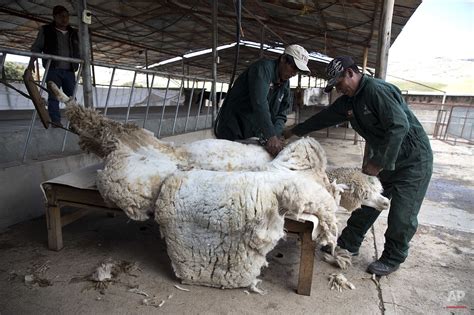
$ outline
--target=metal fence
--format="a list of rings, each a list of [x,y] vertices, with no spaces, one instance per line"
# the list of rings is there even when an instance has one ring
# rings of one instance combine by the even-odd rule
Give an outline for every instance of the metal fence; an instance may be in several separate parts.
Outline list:
[[[171,73],[100,63],[93,63],[94,73],[99,74],[93,89],[94,108],[100,111],[103,115],[115,120],[126,122],[132,122],[154,133],[158,138],[171,135],[186,133],[209,128],[212,126],[214,115],[211,101],[206,99],[204,91],[212,88],[212,79]],[[17,110],[13,109],[11,104],[2,111],[0,151],[4,152],[0,159],[0,163],[8,163],[23,162],[33,159],[40,159],[53,156],[80,152],[77,143],[77,136],[61,129],[44,129],[37,118],[37,114],[31,101],[27,101],[27,105]],[[84,98],[80,81],[80,76],[82,68],[82,60],[9,49],[0,47],[0,70],[2,70],[8,55],[43,58],[46,62],[45,69],[39,75],[40,86],[45,87],[50,64],[52,60],[60,60],[78,63],[80,67],[77,73],[74,95],[78,103],[82,103]],[[6,99],[18,99],[19,93],[11,88],[5,87],[2,91],[7,94]],[[227,87],[225,83],[217,83],[217,90],[221,92],[226,91]],[[23,89],[22,82],[16,85]],[[223,101],[218,98],[218,105]],[[24,116],[29,112],[31,117]],[[9,82],[8,77],[3,79]]]
[[[458,141],[465,142],[472,144],[473,142],[473,132],[474,114],[474,110],[472,107],[462,106],[452,106],[444,137],[444,141],[454,142],[455,145]]]
[[[463,143],[472,144],[474,143],[473,134],[474,112],[474,107],[470,106],[452,106],[451,109],[442,109],[438,111],[437,118],[433,135],[436,138],[455,145],[459,142]]]

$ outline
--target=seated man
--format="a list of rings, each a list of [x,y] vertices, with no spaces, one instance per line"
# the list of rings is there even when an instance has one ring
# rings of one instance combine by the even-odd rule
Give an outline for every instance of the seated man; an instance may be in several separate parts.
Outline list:
[[[247,139],[253,137],[258,137],[270,154],[275,155],[279,153],[285,144],[280,138],[287,118],[286,113],[290,105],[289,100],[290,92],[288,80],[299,72],[311,72],[307,66],[309,56],[307,51],[299,45],[290,45],[284,50],[284,54],[275,60],[267,59],[261,59],[249,66],[237,79],[228,93],[216,120],[215,131],[216,138],[234,141]]]

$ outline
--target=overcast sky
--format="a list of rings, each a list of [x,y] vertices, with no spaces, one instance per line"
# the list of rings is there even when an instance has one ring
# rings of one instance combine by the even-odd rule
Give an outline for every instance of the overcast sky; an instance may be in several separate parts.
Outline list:
[[[391,48],[389,58],[392,59],[400,59],[408,57],[421,58],[431,58],[440,56],[458,58],[474,58],[474,0],[424,0],[418,8],[406,25]]]

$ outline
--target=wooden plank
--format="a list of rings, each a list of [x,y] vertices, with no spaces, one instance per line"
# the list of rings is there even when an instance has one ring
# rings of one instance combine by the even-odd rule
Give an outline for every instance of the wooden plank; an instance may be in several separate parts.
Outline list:
[[[307,231],[311,232],[313,228],[313,223],[309,221],[302,222],[286,218],[285,219],[285,224],[284,228],[289,232],[294,233],[299,233]]]
[[[57,251],[61,250],[63,248],[62,229],[60,213],[60,209],[59,206],[53,205],[48,205],[46,212],[47,225],[48,237],[48,245],[49,249]]]
[[[61,217],[61,226],[63,227],[81,218],[90,212],[86,209],[79,209],[69,214],[65,215]]]
[[[314,258],[316,244],[311,238],[311,230],[300,233],[301,243],[301,250],[300,261],[299,276],[297,294],[310,296],[311,292],[313,272]]]

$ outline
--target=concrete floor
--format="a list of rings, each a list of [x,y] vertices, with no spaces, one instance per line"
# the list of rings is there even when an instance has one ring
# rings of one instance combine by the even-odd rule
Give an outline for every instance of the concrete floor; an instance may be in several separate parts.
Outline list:
[[[160,238],[159,227],[153,221],[143,222],[130,221],[123,215],[110,217],[102,213],[93,213],[63,228],[65,248],[58,253],[47,249],[46,226],[44,217],[13,226],[0,235],[0,314],[146,314],[150,313],[183,314],[402,314],[471,314],[474,306],[473,279],[473,222],[474,170],[473,147],[453,146],[433,139],[435,162],[433,178],[419,217],[420,227],[412,242],[409,256],[398,272],[374,282],[364,269],[383,251],[385,218],[381,217],[367,236],[352,268],[343,273],[357,288],[341,292],[331,291],[328,286],[328,275],[341,271],[321,261],[319,251],[315,258],[312,293],[310,297],[297,295],[294,291],[297,283],[299,256],[298,240],[292,236],[280,241],[276,248],[268,254],[269,267],[263,269],[261,287],[268,291],[266,295],[247,294],[245,289],[221,290],[207,287],[182,285],[174,276],[164,243]],[[329,165],[360,166],[362,147],[349,141],[318,138],[328,154]],[[130,262],[136,265],[131,271],[121,274],[103,290],[95,289],[90,281],[85,280],[101,262],[107,259]],[[136,288],[150,295],[149,300],[164,304],[160,307],[144,304],[145,296],[130,292],[130,288]],[[44,280],[34,284],[24,282],[28,274]],[[339,213],[342,228],[348,217],[347,213]],[[190,290],[184,292],[176,288],[177,284]]]

